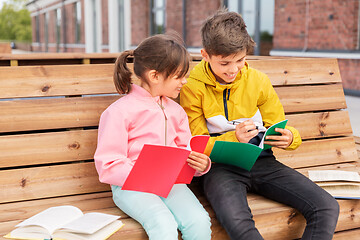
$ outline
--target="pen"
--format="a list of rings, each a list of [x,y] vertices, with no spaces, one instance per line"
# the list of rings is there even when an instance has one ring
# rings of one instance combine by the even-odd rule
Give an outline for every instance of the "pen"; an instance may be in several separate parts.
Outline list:
[[[234,120],[232,121],[228,121],[227,123],[232,125],[236,125],[242,123],[239,121]],[[260,127],[256,126],[255,129],[249,130],[247,131],[249,132],[255,130],[256,130]]]

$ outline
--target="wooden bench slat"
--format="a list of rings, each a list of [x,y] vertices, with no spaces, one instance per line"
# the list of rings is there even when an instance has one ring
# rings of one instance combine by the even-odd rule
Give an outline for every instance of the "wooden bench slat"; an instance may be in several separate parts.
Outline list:
[[[75,161],[92,159],[96,148],[97,136],[97,130],[77,130],[60,132],[12,135],[8,135],[0,136],[0,168],[16,166]],[[347,111],[334,111],[336,112],[313,113],[295,114],[286,116],[289,121],[289,125],[293,126],[299,130],[301,135],[304,140],[309,139],[351,135],[352,131],[349,118],[343,117],[348,115]],[[352,161],[354,158],[351,148],[355,148],[349,142],[349,146],[344,148],[339,139],[339,143],[339,152],[344,151],[342,154],[336,154],[332,151],[325,151],[326,148],[323,149],[330,162],[342,159],[343,162],[347,158]],[[300,156],[301,162],[307,159],[310,163],[315,159],[323,159],[314,148],[308,155]],[[297,151],[301,152],[303,148],[305,152],[310,149],[305,148],[306,142],[296,151],[285,151],[284,156],[289,159],[298,158]],[[323,148],[320,141],[319,149]],[[95,117],[94,122],[99,121]],[[299,166],[297,164],[290,166]]]
[[[264,59],[260,61],[256,60],[248,60],[250,66],[263,72],[268,75],[271,81],[274,86],[282,85],[301,85],[305,84],[328,83],[341,83],[341,78],[339,69],[338,64],[336,59],[323,59],[319,62],[318,59],[293,58],[291,59]]]
[[[116,93],[115,87],[112,83],[114,64],[94,64],[90,65],[65,65],[31,66],[5,67],[0,68],[0,87],[7,91],[0,91],[0,98],[37,97],[88,94]],[[327,83],[340,83],[341,81],[336,59],[327,59],[320,62],[315,59],[273,59],[269,60],[248,60],[250,66],[260,70],[268,75],[274,86],[295,85]],[[190,69],[191,69],[199,62],[192,62]],[[128,65],[132,70],[132,64]]]
[[[278,95],[286,113],[302,112],[311,111],[329,110],[336,109],[342,109],[346,108],[346,103],[343,91],[342,84],[330,84],[328,85],[302,86],[286,87],[280,87],[274,88]]]
[[[2,190],[0,193],[0,203],[16,201],[20,201],[60,196],[107,191],[110,189],[109,185],[100,183],[98,179],[98,175],[95,169],[93,161],[89,163],[81,163],[30,168],[20,169],[4,170],[0,171],[0,187]]]
[[[2,112],[2,116],[0,119],[0,132],[26,131],[33,130],[65,128],[91,126],[97,126],[98,124],[101,113],[114,101],[120,97],[118,96],[101,96],[96,97],[87,97],[83,98],[79,97],[69,98],[51,99],[6,101],[0,102],[0,108]]]
[[[347,111],[335,111],[331,112],[306,113],[302,114],[291,114],[285,115],[288,120],[288,125],[296,128],[300,133],[302,139],[308,139],[328,137],[335,136],[348,135],[352,135],[352,130],[349,115]]]
[[[279,149],[273,149],[274,153],[280,162],[293,168],[300,168],[321,165],[334,164],[336,163],[357,161],[358,159],[356,151],[354,151],[354,143],[352,137],[343,137],[345,138],[326,139],[320,140],[316,140],[304,141],[301,146],[297,149],[293,151],[287,151]]]
[[[97,130],[75,130],[73,131],[47,133],[27,134],[8,136],[0,136],[0,168],[29,165],[43,164],[47,163],[66,162],[93,159],[97,142]]]
[[[79,127],[90,126],[97,126],[100,114],[113,102],[120,97],[115,95],[113,96],[106,96],[63,98],[40,99],[30,100],[0,101],[0,107],[3,115],[0,119],[0,132],[26,131],[33,130]],[[307,111],[328,110],[337,109],[346,107],[345,99],[342,90],[341,85],[328,85],[324,86],[287,87],[277,89],[281,98],[287,113]],[[314,97],[306,96],[304,92],[310,93]]]
[[[94,64],[92,65],[69,65],[47,66],[31,66],[9,67],[4,67],[0,68],[0,98],[38,97],[51,96],[76,95],[89,94],[117,93],[113,83],[113,64]]]

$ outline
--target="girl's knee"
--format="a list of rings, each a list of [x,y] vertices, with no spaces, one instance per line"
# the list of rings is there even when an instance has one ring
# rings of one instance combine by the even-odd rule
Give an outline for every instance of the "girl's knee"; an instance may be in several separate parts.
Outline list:
[[[187,240],[192,239],[211,239],[211,221],[209,216],[207,212],[203,211],[193,215],[189,220],[180,227],[182,234],[183,239]]]
[[[177,231],[178,226],[175,220],[171,215],[170,219],[169,217],[163,217],[165,216],[158,218],[160,217],[149,219],[141,224],[142,225],[146,232],[150,240],[152,239],[156,240],[158,239],[162,239],[177,240],[178,238],[178,229]]]

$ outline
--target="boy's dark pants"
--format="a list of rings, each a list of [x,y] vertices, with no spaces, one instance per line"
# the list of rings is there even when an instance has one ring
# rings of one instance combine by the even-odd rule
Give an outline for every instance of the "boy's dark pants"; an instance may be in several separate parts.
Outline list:
[[[250,172],[233,166],[221,164],[213,164],[210,171],[202,177],[202,183],[205,194],[216,214],[217,218],[225,229],[231,238],[236,240],[243,239],[250,240],[263,239],[255,226],[250,209],[247,202],[247,191],[251,191],[270,199],[283,203],[296,209],[305,217],[307,224],[302,239],[314,239],[318,240],[327,239],[332,239],[333,234],[336,226],[339,213],[339,206],[337,202],[334,198],[303,175],[277,161],[274,156],[266,156],[258,159],[254,165]]]

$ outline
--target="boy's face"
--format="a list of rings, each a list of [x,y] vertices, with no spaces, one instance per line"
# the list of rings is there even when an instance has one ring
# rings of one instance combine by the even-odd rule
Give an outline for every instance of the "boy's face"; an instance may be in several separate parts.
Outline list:
[[[217,81],[222,84],[225,84],[232,83],[235,79],[237,75],[241,70],[244,67],[246,58],[246,50],[243,50],[231,55],[225,57],[220,55],[213,55],[210,57],[205,50],[206,49],[202,49],[201,52],[203,59],[209,63],[212,71],[215,76]]]

